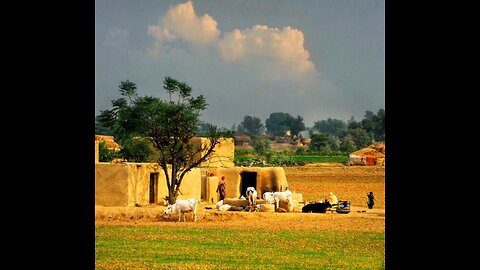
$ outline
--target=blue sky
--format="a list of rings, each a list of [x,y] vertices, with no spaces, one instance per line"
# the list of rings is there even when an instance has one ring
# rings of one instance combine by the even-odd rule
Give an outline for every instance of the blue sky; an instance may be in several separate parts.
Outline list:
[[[185,82],[193,88],[192,96],[205,95],[209,106],[202,114],[201,119],[212,124],[229,128],[234,124],[239,124],[245,115],[257,116],[264,122],[272,112],[287,112],[293,116],[302,115],[307,126],[312,126],[315,121],[331,118],[346,120],[353,116],[358,120],[362,119],[366,110],[376,113],[380,108],[385,109],[385,2],[375,0],[314,0],[310,1],[276,0],[219,0],[167,1],[135,0],[96,0],[95,9],[95,116],[102,110],[111,108],[111,100],[119,97],[118,86],[121,81],[128,80],[137,83],[139,94],[167,97],[161,83],[166,75]]]

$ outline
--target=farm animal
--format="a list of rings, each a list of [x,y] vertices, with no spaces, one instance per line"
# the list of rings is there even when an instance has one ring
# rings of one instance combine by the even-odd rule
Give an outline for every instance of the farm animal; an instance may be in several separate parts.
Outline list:
[[[324,201],[319,201],[317,202],[312,202],[302,207],[302,212],[305,213],[326,213],[326,210],[332,206],[328,201],[322,202]]]
[[[263,200],[264,200],[269,203],[274,203],[274,192],[264,192],[262,196]]]
[[[254,187],[247,187],[246,194],[249,202],[249,206],[256,205],[257,193],[257,192]]]
[[[265,192],[263,195],[263,199],[268,202],[270,203],[274,203],[275,201],[276,208],[279,208],[279,201],[282,200],[287,200],[289,204],[289,206],[292,206],[292,195],[293,193],[289,190],[287,189],[286,191],[278,192]]]
[[[164,212],[165,214],[178,213],[179,217],[178,221],[180,222],[181,220],[182,214],[183,216],[184,223],[186,221],[185,214],[186,213],[193,212],[194,218],[194,222],[198,221],[197,220],[197,207],[199,203],[197,200],[192,198],[193,199],[183,200],[177,200],[175,204],[169,204]]]

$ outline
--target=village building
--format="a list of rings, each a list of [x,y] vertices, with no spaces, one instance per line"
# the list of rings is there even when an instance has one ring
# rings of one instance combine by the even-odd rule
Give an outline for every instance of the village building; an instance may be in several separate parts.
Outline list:
[[[226,177],[226,198],[238,198],[245,195],[247,187],[254,186],[260,197],[266,191],[284,191],[288,186],[284,169],[280,167],[234,167],[234,142],[232,138],[221,139],[214,149],[215,153],[198,167],[193,169],[186,174],[182,182],[178,199],[185,199],[192,198],[214,204],[218,201],[218,194],[216,190],[221,175]],[[95,141],[95,205],[106,206],[144,206],[154,204],[166,204],[164,198],[169,195],[164,172],[157,163],[109,162],[99,162],[99,140]],[[209,139],[197,137],[191,141],[196,144],[207,144]],[[295,198],[301,202],[301,194],[296,194]]]

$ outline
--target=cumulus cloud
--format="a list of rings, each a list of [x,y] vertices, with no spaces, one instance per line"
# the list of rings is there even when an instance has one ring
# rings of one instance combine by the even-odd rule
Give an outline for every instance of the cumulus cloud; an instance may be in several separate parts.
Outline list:
[[[188,2],[171,7],[168,10],[163,18],[162,22],[167,31],[170,31],[182,39],[192,43],[209,44],[215,42],[220,35],[220,31],[217,27],[217,23],[210,15],[206,14],[200,17],[196,15],[192,2],[188,0]]]
[[[173,46],[175,40],[182,40],[193,46],[200,44],[216,50],[221,59],[228,63],[234,62],[244,64],[256,68],[261,77],[270,79],[281,78],[286,73],[292,76],[307,74],[319,74],[310,58],[309,52],[304,47],[304,35],[300,30],[287,26],[281,29],[273,28],[263,25],[258,25],[242,30],[236,29],[225,33],[220,38],[221,33],[217,26],[216,20],[207,14],[200,16],[196,15],[192,1],[170,7],[160,21],[160,25],[148,25],[148,33],[156,40],[151,52],[154,57],[161,58],[161,54],[169,47]]]
[[[304,47],[304,37],[302,32],[289,26],[285,27],[281,30],[261,25],[256,25],[252,28],[241,31],[237,29],[229,33],[225,33],[223,38],[218,45],[219,52],[223,59],[230,61],[235,61],[247,57],[265,57],[278,60],[291,66],[296,70],[300,72],[309,72],[315,70],[314,64],[309,59],[309,53]]]

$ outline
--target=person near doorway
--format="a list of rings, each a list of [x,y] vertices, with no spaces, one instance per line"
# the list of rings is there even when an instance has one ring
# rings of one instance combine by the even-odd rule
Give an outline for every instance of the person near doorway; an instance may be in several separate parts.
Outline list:
[[[216,190],[219,194],[220,198],[219,199],[220,201],[225,199],[226,191],[226,187],[225,176],[222,176],[220,181],[217,187],[217,190]]]

